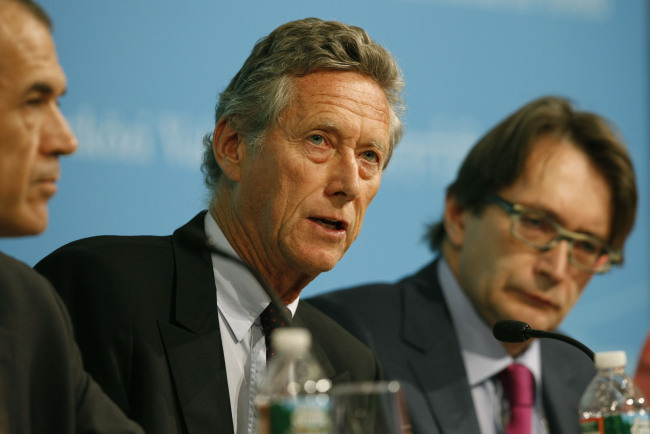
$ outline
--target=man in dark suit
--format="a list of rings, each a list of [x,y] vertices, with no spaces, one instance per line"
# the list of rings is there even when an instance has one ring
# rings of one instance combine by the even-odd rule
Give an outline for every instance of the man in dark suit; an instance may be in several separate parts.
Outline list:
[[[612,264],[621,264],[623,243],[634,225],[637,196],[634,172],[627,151],[605,120],[594,114],[575,110],[566,99],[547,97],[530,102],[497,125],[473,147],[461,167],[456,180],[448,187],[443,220],[431,226],[427,236],[434,251],[440,251],[440,256],[417,273],[394,284],[376,284],[328,293],[309,300],[376,351],[388,377],[403,382],[414,433],[499,433],[526,417],[525,432],[539,433],[579,433],[577,408],[580,397],[596,371],[587,355],[562,342],[533,340],[517,343],[500,343],[492,336],[492,327],[498,320],[522,320],[535,329],[555,330],[575,303],[594,273],[606,273]],[[509,386],[520,378],[527,379],[528,406],[521,412]],[[517,380],[507,379],[516,370]]]
[[[203,170],[212,193],[209,209],[167,237],[98,237],[71,243],[45,258],[35,267],[52,281],[69,308],[88,369],[122,409],[148,431],[158,433],[255,433],[255,410],[252,403],[265,369],[265,346],[260,317],[269,305],[268,286],[292,312],[293,324],[308,328],[313,336],[314,353],[333,382],[380,379],[378,364],[370,350],[324,315],[298,298],[302,289],[320,273],[334,267],[358,235],[366,209],[378,190],[382,173],[401,134],[401,74],[391,55],[360,28],[311,18],[287,23],[259,41],[230,85],[221,94],[216,110],[216,128],[206,138]],[[204,240],[221,253],[210,253]]]
[[[142,433],[141,429],[125,417],[84,370],[79,350],[75,343],[70,321],[62,302],[48,282],[25,264],[0,253],[0,433]],[[48,221],[47,202],[55,193],[60,170],[58,157],[76,151],[77,141],[56,104],[66,88],[66,78],[59,64],[51,34],[51,21],[39,5],[27,0],[0,0],[0,236],[8,237],[38,234],[46,228]]]

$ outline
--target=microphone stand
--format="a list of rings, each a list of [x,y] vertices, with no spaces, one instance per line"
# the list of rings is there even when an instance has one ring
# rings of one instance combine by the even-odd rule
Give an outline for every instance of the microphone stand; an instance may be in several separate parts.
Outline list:
[[[537,338],[549,338],[559,340],[569,344],[581,350],[594,362],[594,352],[585,345],[578,341],[568,336],[558,333],[541,330],[532,329],[527,323],[521,321],[511,320],[502,320],[494,324],[493,329],[493,336],[500,341],[509,343],[524,342],[532,337]]]
[[[545,338],[550,338],[562,341],[570,344],[576,347],[584,352],[593,361],[595,356],[593,351],[585,345],[578,341],[568,336],[559,333],[551,332],[529,328],[528,328],[523,332],[530,337]]]

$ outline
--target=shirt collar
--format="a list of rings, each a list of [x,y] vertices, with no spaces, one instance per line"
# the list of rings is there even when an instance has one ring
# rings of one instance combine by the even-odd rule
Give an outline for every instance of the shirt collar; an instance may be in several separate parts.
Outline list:
[[[470,386],[474,386],[493,377],[510,364],[516,362],[527,366],[532,373],[537,384],[541,384],[541,355],[538,341],[534,340],[527,350],[515,359],[508,354],[503,346],[493,335],[492,331],[483,320],[473,306],[460,286],[444,258],[439,258],[437,270],[439,279],[444,297],[447,303],[457,335]]]
[[[217,254],[212,253],[212,261],[217,293],[217,304],[220,311],[231,332],[238,342],[242,340],[255,322],[263,310],[269,305],[270,299],[261,285],[251,272],[243,265]],[[222,250],[235,258],[241,259],[232,247],[211,214],[207,212],[204,221],[206,237],[209,244]],[[298,303],[298,298],[287,306],[294,316]]]

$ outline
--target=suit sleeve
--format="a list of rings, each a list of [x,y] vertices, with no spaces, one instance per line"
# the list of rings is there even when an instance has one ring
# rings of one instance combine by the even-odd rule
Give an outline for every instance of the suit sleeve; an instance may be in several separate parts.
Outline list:
[[[0,307],[0,329],[3,333],[0,345],[3,356],[2,368],[9,368],[10,375],[0,374],[4,396],[10,397],[8,403],[11,432],[50,433],[90,432],[101,433],[142,433],[142,429],[126,417],[84,370],[79,348],[74,340],[71,323],[65,307],[49,283],[26,265],[0,254],[0,285],[2,300]]]

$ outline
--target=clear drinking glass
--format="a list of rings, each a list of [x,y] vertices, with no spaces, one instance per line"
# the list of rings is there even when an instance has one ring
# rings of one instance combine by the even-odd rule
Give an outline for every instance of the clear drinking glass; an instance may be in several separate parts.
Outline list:
[[[331,391],[333,430],[333,434],[411,434],[411,429],[406,408],[405,399],[400,384],[396,381],[388,382],[364,382],[343,384],[334,386]]]

